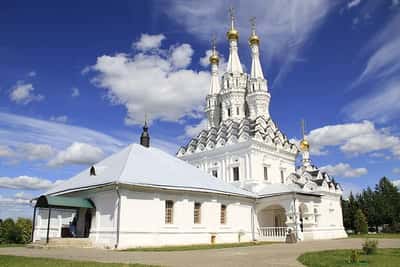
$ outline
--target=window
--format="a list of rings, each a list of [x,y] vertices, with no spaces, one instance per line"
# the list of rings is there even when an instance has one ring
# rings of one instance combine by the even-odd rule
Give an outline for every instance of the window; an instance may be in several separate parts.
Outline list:
[[[168,224],[172,224],[173,222],[173,210],[174,202],[171,200],[166,200],[165,205],[165,223]]]
[[[280,171],[281,179],[281,183],[284,184],[284,171],[282,170]]]
[[[236,108],[237,115],[239,115],[240,114],[239,107]]]
[[[264,180],[268,180],[268,167],[264,166]]]
[[[228,117],[232,116],[231,115],[231,111],[230,108],[227,109]]]
[[[222,224],[226,224],[226,205],[221,205],[220,218],[220,223]]]
[[[233,180],[235,181],[239,181],[239,167],[233,167]]]
[[[201,222],[201,203],[196,202],[194,205],[194,223],[196,224],[200,224]]]
[[[218,171],[216,170],[212,170],[212,176],[217,177],[218,177]]]

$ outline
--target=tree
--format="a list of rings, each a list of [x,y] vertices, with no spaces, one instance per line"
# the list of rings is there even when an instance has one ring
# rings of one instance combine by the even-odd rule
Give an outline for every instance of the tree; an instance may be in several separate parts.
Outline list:
[[[368,225],[366,217],[362,211],[361,209],[357,209],[354,220],[354,229],[357,234],[361,233],[364,234],[368,233]]]
[[[2,222],[0,230],[0,243],[16,243],[17,241],[18,232],[17,232],[14,221],[10,218],[8,218]]]
[[[13,219],[10,218],[5,220],[0,224],[0,244],[5,243],[21,243],[25,244],[30,242],[31,238],[32,223],[30,219],[20,218],[19,217],[15,223]]]
[[[18,218],[15,224],[16,229],[18,233],[16,242],[19,243],[26,244],[30,242],[31,241],[32,227],[32,222],[30,219],[22,218]]]

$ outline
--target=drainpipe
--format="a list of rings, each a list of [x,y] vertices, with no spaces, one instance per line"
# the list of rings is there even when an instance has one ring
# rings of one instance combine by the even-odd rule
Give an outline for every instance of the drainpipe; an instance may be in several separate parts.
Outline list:
[[[256,241],[255,236],[255,224],[254,226],[255,222],[254,217],[256,213],[255,212],[255,204],[256,206],[255,202],[256,203],[254,200],[253,206],[251,212],[251,222],[252,240],[255,241]]]
[[[115,189],[117,194],[118,199],[117,216],[117,225],[116,236],[116,240],[115,249],[117,249],[119,245],[120,233],[120,218],[121,200],[121,196],[119,190],[119,186],[117,182]]]
[[[294,192],[293,199],[293,205],[294,215],[295,225],[296,241],[298,240],[298,232],[297,219],[296,204],[296,192]]]

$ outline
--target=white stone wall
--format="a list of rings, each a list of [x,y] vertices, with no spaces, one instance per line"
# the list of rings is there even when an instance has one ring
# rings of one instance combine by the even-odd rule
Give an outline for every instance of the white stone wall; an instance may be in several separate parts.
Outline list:
[[[170,192],[143,192],[124,190],[122,194],[121,210],[120,241],[119,248],[135,247],[140,246],[156,246],[171,245],[194,244],[211,244],[211,236],[215,235],[215,243],[238,242],[239,238],[239,233],[241,233],[241,242],[252,240],[252,207],[254,200],[241,199],[216,195],[196,193]],[[173,224],[165,224],[165,201],[170,200],[174,201],[173,216]],[[194,224],[194,202],[201,202],[201,224]],[[221,204],[227,205],[226,224],[220,224],[220,217]]]

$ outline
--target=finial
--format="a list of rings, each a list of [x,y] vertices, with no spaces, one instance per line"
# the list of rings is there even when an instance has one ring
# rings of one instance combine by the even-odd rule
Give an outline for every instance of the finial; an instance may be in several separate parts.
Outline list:
[[[145,147],[149,147],[150,145],[150,136],[148,132],[147,117],[147,113],[145,113],[145,120],[142,133],[140,137],[140,144]]]
[[[229,31],[227,32],[227,36],[229,40],[238,40],[239,36],[239,34],[237,30],[235,29],[234,24],[235,20],[234,9],[232,6],[229,9],[229,13],[231,21],[231,27]]]
[[[230,6],[229,11],[229,13],[231,21],[231,29],[234,29],[234,24],[235,18],[234,11],[235,11],[233,7],[234,6]]]
[[[148,127],[147,120],[147,112],[145,112],[144,118],[145,116],[144,121],[144,127],[148,128],[146,127]]]
[[[260,41],[259,38],[256,34],[256,16],[255,18],[254,16],[250,18],[251,28],[251,35],[249,39],[250,46],[251,45],[256,44],[258,45]]]
[[[302,139],[305,139],[305,122],[303,118],[301,121],[301,129]]]
[[[305,151],[309,151],[309,147],[310,147],[309,143],[305,138],[305,122],[303,118],[301,121],[301,129],[302,139],[300,143],[300,146],[301,150]]]
[[[214,33],[213,36],[211,40],[212,49],[212,53],[210,57],[209,58],[210,63],[213,64],[217,64],[219,63],[219,59],[216,49],[216,38]]]

